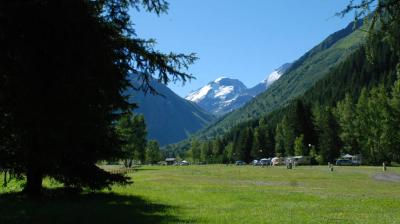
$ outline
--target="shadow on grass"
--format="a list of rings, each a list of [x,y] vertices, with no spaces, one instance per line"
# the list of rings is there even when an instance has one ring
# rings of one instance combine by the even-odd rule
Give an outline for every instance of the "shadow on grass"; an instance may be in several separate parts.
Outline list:
[[[173,207],[149,202],[139,197],[131,196],[127,196],[110,193],[76,194],[69,194],[53,192],[41,198],[33,199],[18,193],[10,193],[0,195],[0,223],[39,223],[43,224],[48,223],[109,223],[122,223],[126,224],[135,223],[180,223],[185,222],[173,216],[168,214],[168,210],[173,209]]]

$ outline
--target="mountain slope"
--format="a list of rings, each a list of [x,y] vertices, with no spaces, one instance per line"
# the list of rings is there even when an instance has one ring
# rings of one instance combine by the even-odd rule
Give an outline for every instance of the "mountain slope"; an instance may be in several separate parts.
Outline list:
[[[157,140],[162,145],[174,143],[183,140],[193,133],[207,125],[214,120],[214,116],[206,112],[193,103],[182,98],[177,95],[166,86],[153,80],[151,84],[161,95],[144,94],[140,92],[131,92],[130,102],[138,103],[139,108],[135,109],[134,113],[144,115],[148,131],[148,138]]]
[[[212,125],[203,130],[195,136],[205,138],[221,134],[225,132],[234,125],[244,121],[257,118],[285,105],[292,99],[302,94],[316,82],[325,76],[334,66],[343,61],[346,57],[359,48],[365,37],[365,33],[359,30],[353,30],[354,24],[350,23],[346,28],[332,34],[321,43],[312,49],[296,61],[293,64],[287,72],[274,83],[263,93],[258,96],[245,106],[225,116]],[[357,27],[362,26],[361,21],[357,23]]]

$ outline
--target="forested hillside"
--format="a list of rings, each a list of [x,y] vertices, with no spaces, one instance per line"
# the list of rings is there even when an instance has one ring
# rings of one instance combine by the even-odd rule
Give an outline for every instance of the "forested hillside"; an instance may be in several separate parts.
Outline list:
[[[389,46],[381,42],[377,42],[373,46],[374,57],[369,59],[364,47],[358,49],[328,73],[326,77],[319,81],[301,96],[292,101],[285,107],[275,111],[264,117],[239,124],[222,137],[218,137],[212,140],[200,142],[193,140],[188,151],[183,150],[180,152],[181,156],[191,157],[195,161],[220,162],[231,162],[238,159],[248,161],[265,157],[280,156],[309,155],[313,157],[315,163],[333,162],[342,153],[363,154],[365,164],[375,164],[395,162],[400,162],[399,138],[397,129],[400,125],[399,121],[400,83],[397,79],[396,68],[399,59]]]
[[[399,115],[400,95],[400,81],[397,81],[399,56],[394,47],[383,38],[383,34],[378,34],[368,39],[368,45],[362,45],[330,69],[325,76],[302,94],[292,100],[288,100],[288,104],[262,117],[243,122],[237,125],[221,137],[216,136],[214,139],[201,141],[194,140],[188,145],[175,152],[196,161],[217,162],[231,162],[235,160],[244,160],[248,162],[252,160],[264,157],[304,155],[312,157],[314,162],[322,164],[335,161],[342,153],[362,154],[365,164],[376,164],[396,162],[400,162],[400,137],[397,130],[400,125]],[[268,97],[267,93],[263,96]]]
[[[287,72],[283,74],[281,78],[271,85],[269,89],[259,96],[243,107],[229,114],[222,118],[214,124],[195,135],[200,138],[206,138],[222,134],[238,123],[252,119],[256,119],[285,105],[291,100],[301,95],[327,74],[332,68],[340,63],[357,49],[358,49],[365,38],[366,33],[359,30],[353,30],[363,25],[360,20],[356,25],[353,23],[349,24],[346,28],[334,33],[328,37],[321,43],[312,49],[296,61]]]

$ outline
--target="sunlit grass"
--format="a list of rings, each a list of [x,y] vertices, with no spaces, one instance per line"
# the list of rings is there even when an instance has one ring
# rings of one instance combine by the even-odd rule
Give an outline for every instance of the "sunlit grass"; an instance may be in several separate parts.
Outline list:
[[[152,223],[302,223],[400,223],[400,184],[397,180],[389,181],[376,181],[373,176],[383,171],[380,167],[335,167],[334,172],[330,172],[326,166],[312,167],[306,166],[288,170],[283,167],[266,167],[211,165],[182,167],[174,166],[144,166],[130,176],[134,179],[134,184],[127,186],[113,186],[112,193],[117,197],[134,198],[125,202],[129,207],[122,207],[129,217],[129,208],[135,209],[134,214],[139,214],[137,209],[141,209],[145,215],[147,207],[153,204],[162,205],[164,209],[154,210],[149,210],[149,215],[158,217]],[[65,198],[56,203],[59,208],[71,206],[75,202]],[[91,213],[97,223],[106,223],[103,214],[98,214],[100,218],[96,218],[95,213]],[[144,217],[135,215],[131,218],[137,220],[128,223],[138,223]],[[400,174],[400,168],[390,168],[387,172]],[[105,200],[99,200],[98,207],[104,209]],[[84,211],[77,209],[78,217],[84,216]],[[140,205],[132,205],[136,198],[141,200]],[[41,223],[52,223],[43,216]],[[96,207],[96,195],[90,205]],[[85,199],[79,199],[80,203],[86,204]],[[64,219],[60,219],[62,223],[69,223]],[[115,207],[120,206],[118,200]],[[52,221],[56,219],[51,215]]]

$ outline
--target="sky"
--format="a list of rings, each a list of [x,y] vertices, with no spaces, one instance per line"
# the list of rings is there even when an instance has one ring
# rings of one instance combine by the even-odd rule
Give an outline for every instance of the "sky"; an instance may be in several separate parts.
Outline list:
[[[268,74],[285,63],[294,61],[323,40],[330,34],[343,28],[354,19],[351,14],[344,18],[336,17],[335,13],[340,11],[348,4],[349,0],[169,0],[169,7],[168,14],[157,15],[148,13],[143,10],[139,12],[133,10],[129,13],[138,37],[143,38],[153,38],[157,40],[156,49],[166,53],[170,52],[181,53],[196,53],[199,58],[187,71],[197,77],[186,84],[179,83],[167,85],[177,94],[184,97],[190,92],[198,89],[221,76],[239,79],[249,88],[265,79]]]

